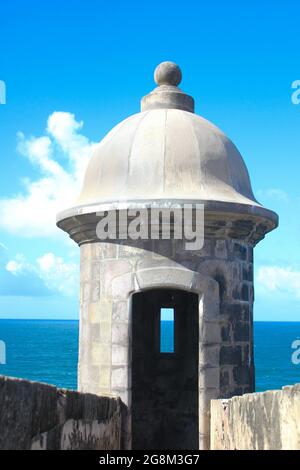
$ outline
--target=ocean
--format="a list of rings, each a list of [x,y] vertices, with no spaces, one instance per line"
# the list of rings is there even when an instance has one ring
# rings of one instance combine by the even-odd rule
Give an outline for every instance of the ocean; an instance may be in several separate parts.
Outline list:
[[[0,320],[0,341],[4,341],[6,345],[6,364],[0,364],[0,374],[44,382],[69,389],[76,389],[77,379],[78,333],[78,321],[34,320]],[[300,322],[255,322],[254,330],[255,344],[256,391],[262,391],[272,389],[278,389],[285,385],[300,383],[300,365],[292,363],[292,355],[294,351],[292,344],[295,340],[300,339]],[[163,327],[164,333],[161,339],[166,342],[163,350],[167,350],[170,344],[171,322],[165,322]]]

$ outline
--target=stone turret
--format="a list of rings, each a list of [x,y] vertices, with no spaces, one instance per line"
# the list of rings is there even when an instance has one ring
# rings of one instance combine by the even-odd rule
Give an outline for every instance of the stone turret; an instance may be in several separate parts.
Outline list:
[[[110,131],[98,145],[88,165],[81,193],[76,204],[58,215],[58,224],[81,248],[81,267],[80,332],[78,379],[78,390],[108,396],[120,396],[127,407],[127,419],[124,442],[125,448],[148,449],[205,449],[209,447],[209,403],[212,398],[225,398],[254,391],[253,327],[253,247],[278,224],[277,214],[259,205],[254,196],[245,163],[236,147],[217,127],[194,113],[194,99],[178,88],[181,80],[181,69],[173,62],[163,62],[155,71],[156,88],[142,99],[141,112],[127,118]],[[178,236],[183,221],[176,216],[187,207],[204,209],[204,227],[204,244],[195,249],[187,249],[187,235]],[[146,211],[170,211],[170,219],[157,219],[154,232],[141,230],[141,237],[129,238],[127,230],[135,215]],[[166,351],[163,346],[163,313],[166,309],[171,316],[168,323],[170,346]],[[115,221],[113,225],[107,224],[106,238],[99,236],[99,221],[102,227],[111,220]],[[192,211],[192,219],[188,221],[189,229],[197,223],[197,216]],[[164,230],[169,223],[170,237],[165,237]],[[150,219],[144,218],[140,224],[143,229]]]

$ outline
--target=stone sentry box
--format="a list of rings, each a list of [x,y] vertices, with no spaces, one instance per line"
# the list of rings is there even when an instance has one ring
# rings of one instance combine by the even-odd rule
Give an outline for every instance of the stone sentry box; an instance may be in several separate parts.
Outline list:
[[[158,87],[142,100],[142,112],[130,117],[117,126],[101,141],[88,166],[81,194],[75,206],[58,215],[58,226],[67,232],[80,246],[81,262],[79,371],[78,390],[105,396],[119,396],[127,407],[127,421],[124,427],[123,444],[124,448],[209,449],[209,412],[211,399],[224,398],[254,391],[253,328],[253,246],[278,224],[277,214],[261,206],[254,198],[247,170],[241,156],[234,145],[219,129],[194,113],[194,100],[178,88],[181,78],[180,67],[167,61],[156,68],[155,77]],[[204,246],[198,250],[186,250],[185,240],[165,239],[147,240],[99,239],[96,233],[99,213],[142,208],[179,209],[188,203],[204,205]],[[181,326],[178,335],[178,350],[170,361],[151,353],[151,310],[157,309],[160,289],[168,292],[180,314]],[[145,292],[145,322],[134,326],[136,294]],[[144,351],[140,335],[144,335],[145,345]]]

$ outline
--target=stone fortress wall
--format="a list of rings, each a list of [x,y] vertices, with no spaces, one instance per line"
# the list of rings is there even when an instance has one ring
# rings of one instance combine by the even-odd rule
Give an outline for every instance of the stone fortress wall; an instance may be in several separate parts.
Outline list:
[[[121,448],[122,428],[122,404],[120,399],[116,399],[80,393],[63,389],[58,389],[53,386],[41,383],[0,376],[0,450],[88,450],[101,449],[112,450]]]
[[[0,450],[119,450],[125,447],[126,433],[124,429],[126,410],[120,399],[104,397],[56,388],[46,384],[0,376]],[[211,400],[211,450],[300,450],[300,384],[278,390],[247,394],[224,400]]]
[[[300,450],[300,384],[292,386],[286,386],[281,390],[275,390],[238,396],[225,400],[211,400],[211,450]]]

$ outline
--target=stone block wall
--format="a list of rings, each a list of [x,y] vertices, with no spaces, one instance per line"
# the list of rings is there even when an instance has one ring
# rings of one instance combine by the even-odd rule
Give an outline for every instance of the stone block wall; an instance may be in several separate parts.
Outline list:
[[[212,400],[211,405],[211,450],[300,450],[300,384],[293,386],[287,386],[280,390],[276,390],[259,393],[246,394],[242,396],[237,396],[227,400]]]
[[[41,383],[0,376],[0,450],[77,450],[81,449],[92,450],[112,450],[121,448],[122,405],[120,400],[100,397],[89,394],[84,394],[63,389],[58,389],[53,386]]]
[[[130,448],[131,367],[131,327],[131,294],[147,289],[164,287],[182,289],[199,294],[199,413],[200,447],[208,448],[209,418],[209,400],[221,397],[225,398],[253,391],[254,383],[252,310],[253,304],[253,248],[250,243],[232,239],[219,239],[206,237],[203,249],[196,251],[186,251],[184,240],[157,240],[119,241],[86,243],[81,245],[81,300],[79,366],[79,390],[105,396],[119,396],[129,409],[126,437],[127,447]]]

